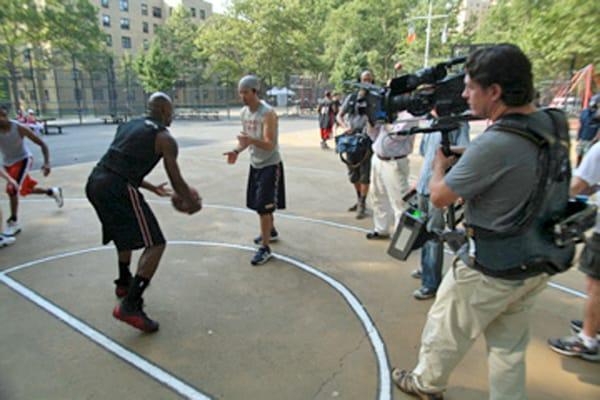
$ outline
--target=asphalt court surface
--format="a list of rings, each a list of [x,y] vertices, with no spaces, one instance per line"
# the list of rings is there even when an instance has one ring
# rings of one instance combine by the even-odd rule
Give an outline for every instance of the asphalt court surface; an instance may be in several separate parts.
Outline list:
[[[281,119],[281,144],[285,166],[288,209],[275,216],[282,240],[271,247],[279,257],[260,267],[251,267],[252,239],[258,232],[258,217],[244,209],[248,160],[244,154],[234,167],[226,164],[221,154],[231,148],[240,123],[236,121],[202,123],[176,122],[171,130],[181,143],[180,161],[185,178],[201,192],[206,208],[192,217],[176,213],[167,201],[145,193],[170,243],[146,297],[146,312],[161,323],[160,332],[147,336],[112,318],[111,311],[115,304],[112,281],[116,274],[115,250],[100,246],[100,226],[83,193],[85,178],[114,135],[114,126],[68,127],[64,135],[46,137],[57,165],[48,179],[34,172],[42,185],[62,185],[66,196],[65,208],[58,210],[51,200],[30,197],[23,201],[20,214],[23,231],[14,245],[0,251],[0,399],[134,398],[161,399],[188,397],[230,399],[407,399],[391,386],[385,366],[411,367],[415,364],[421,332],[431,301],[417,302],[411,294],[420,284],[408,275],[419,263],[418,253],[402,264],[386,256],[386,241],[368,242],[363,235],[372,226],[369,219],[358,221],[346,210],[353,200],[353,189],[347,181],[345,169],[333,151],[320,151],[316,120]],[[575,290],[574,294],[550,287],[541,294],[532,314],[532,338],[528,353],[528,389],[530,399],[600,398],[600,365],[558,356],[546,347],[546,338],[568,334],[568,320],[581,317],[583,301],[577,294],[584,291],[583,276],[574,269],[553,279],[556,284]],[[452,374],[447,399],[479,399],[487,397],[486,344],[480,339]],[[167,180],[160,164],[150,178],[154,183]],[[417,176],[421,161],[411,156],[411,175]],[[7,197],[1,197],[0,206],[7,212]]]

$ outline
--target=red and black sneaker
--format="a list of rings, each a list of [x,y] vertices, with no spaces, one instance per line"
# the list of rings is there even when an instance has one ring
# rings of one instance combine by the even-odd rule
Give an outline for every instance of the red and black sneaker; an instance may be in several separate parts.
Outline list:
[[[118,279],[114,281],[115,286],[116,284],[115,290],[115,294],[117,298],[121,299],[127,296],[131,280],[132,279]]]
[[[126,323],[138,329],[148,333],[156,332],[159,328],[159,323],[149,318],[142,309],[143,305],[143,301],[141,299],[136,305],[129,305],[124,301],[116,306],[113,311],[113,317]]]

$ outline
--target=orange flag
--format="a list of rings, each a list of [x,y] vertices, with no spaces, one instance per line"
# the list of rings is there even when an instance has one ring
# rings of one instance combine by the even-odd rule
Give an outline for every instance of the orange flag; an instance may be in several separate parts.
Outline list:
[[[416,34],[415,30],[413,26],[409,26],[408,31],[408,35],[406,39],[407,43],[407,44],[411,44],[412,42],[416,40]]]

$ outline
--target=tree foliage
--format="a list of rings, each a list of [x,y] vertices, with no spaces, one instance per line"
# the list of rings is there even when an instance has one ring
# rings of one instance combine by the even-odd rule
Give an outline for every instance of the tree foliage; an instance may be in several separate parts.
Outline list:
[[[194,44],[194,41],[198,35],[199,27],[195,22],[190,12],[183,5],[179,5],[174,9],[172,13],[163,25],[159,27],[156,38],[163,53],[174,60],[176,60],[175,67],[178,79],[194,78],[202,73],[203,65],[203,61],[197,48]]]
[[[144,90],[148,92],[162,91],[167,92],[171,90],[177,79],[176,60],[174,60],[165,53],[160,46],[159,41],[153,41],[147,53],[139,53],[134,62],[133,67],[136,72]]]
[[[211,65],[209,73],[217,74],[222,81],[233,82],[242,74],[249,72],[255,73],[273,84],[283,84],[291,74],[306,71],[317,72],[321,69],[319,56],[323,48],[320,38],[316,10],[322,9],[317,0],[287,0],[283,1],[263,0],[234,0],[230,9],[225,15],[212,17],[201,29],[196,44]]]
[[[573,59],[575,68],[580,68],[590,63],[600,65],[600,17],[597,2],[581,0],[500,0],[490,10],[483,23],[473,36],[475,41],[492,43],[509,42],[519,45],[532,60],[537,80],[567,76]]]
[[[29,48],[33,50],[29,54],[32,59],[32,63],[38,66],[45,62],[49,54],[63,54],[62,61],[70,60],[74,56],[82,62],[90,60],[89,54],[101,52],[103,47],[102,34],[98,26],[95,7],[87,0],[47,0],[43,2],[37,2],[33,0],[3,0],[0,9],[0,62],[6,69],[8,73],[12,95],[15,107],[20,107],[17,86],[18,70],[22,65],[22,51]]]

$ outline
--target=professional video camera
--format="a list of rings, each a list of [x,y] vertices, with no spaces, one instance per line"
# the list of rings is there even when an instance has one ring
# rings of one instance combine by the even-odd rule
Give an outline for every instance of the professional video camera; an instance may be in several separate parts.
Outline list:
[[[366,98],[368,105],[367,114],[372,125],[377,121],[385,121],[392,122],[395,118],[397,112],[405,110],[415,116],[423,116],[435,108],[439,117],[445,117],[462,113],[468,109],[468,105],[462,97],[462,93],[464,89],[464,72],[448,76],[449,69],[455,65],[466,62],[466,57],[459,57],[440,63],[435,66],[421,69],[413,74],[408,74],[392,79],[387,87],[383,88],[372,84],[357,83],[353,85],[365,90],[358,96]]]

